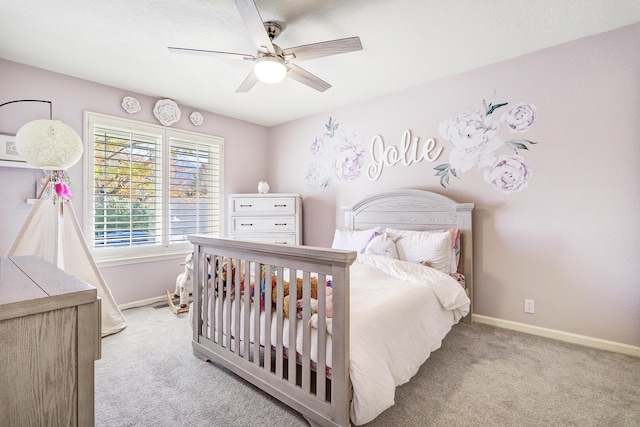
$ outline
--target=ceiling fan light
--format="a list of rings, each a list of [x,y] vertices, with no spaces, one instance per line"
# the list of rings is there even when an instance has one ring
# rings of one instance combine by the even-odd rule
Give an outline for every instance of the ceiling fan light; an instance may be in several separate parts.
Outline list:
[[[271,56],[264,56],[256,60],[254,68],[254,72],[260,81],[269,84],[273,84],[281,82],[285,77],[287,70],[283,61],[279,58]]]

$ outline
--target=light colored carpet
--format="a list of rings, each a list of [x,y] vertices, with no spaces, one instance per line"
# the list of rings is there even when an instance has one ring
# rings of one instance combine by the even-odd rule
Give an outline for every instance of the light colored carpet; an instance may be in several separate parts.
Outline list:
[[[388,409],[368,426],[624,426],[640,426],[640,359],[574,345],[480,324],[459,324],[445,338],[442,348],[433,353],[414,378],[396,390],[396,405]],[[121,332],[103,339],[101,360],[96,362],[96,426],[308,426],[303,417],[223,368],[197,359],[191,352],[191,330],[186,314],[176,316],[166,308],[157,309],[149,306],[123,311],[129,325]]]

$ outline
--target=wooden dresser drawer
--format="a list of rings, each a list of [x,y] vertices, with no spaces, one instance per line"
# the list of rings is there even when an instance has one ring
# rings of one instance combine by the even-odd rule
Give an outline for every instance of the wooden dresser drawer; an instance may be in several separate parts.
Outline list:
[[[232,228],[231,232],[235,234],[250,233],[273,232],[279,233],[288,232],[294,233],[296,229],[296,222],[295,217],[233,217],[231,226]]]
[[[283,214],[296,214],[296,199],[292,197],[274,198],[244,197],[232,198],[231,214],[247,214],[251,215],[258,214],[274,214],[278,215]]]

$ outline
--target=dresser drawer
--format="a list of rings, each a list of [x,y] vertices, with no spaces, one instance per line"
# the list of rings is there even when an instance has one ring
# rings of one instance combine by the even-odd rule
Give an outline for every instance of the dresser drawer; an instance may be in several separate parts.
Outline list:
[[[296,199],[293,197],[271,198],[249,197],[231,198],[231,215],[241,214],[245,215],[264,214],[296,214]]]
[[[232,217],[231,230],[232,234],[258,233],[271,232],[284,233],[288,232],[295,233],[296,231],[296,221],[295,217]]]
[[[281,235],[277,234],[256,234],[250,236],[244,237],[243,235],[244,240],[254,241],[267,243],[286,244],[296,244],[296,234],[285,234]],[[240,236],[234,236],[234,238],[240,238]]]

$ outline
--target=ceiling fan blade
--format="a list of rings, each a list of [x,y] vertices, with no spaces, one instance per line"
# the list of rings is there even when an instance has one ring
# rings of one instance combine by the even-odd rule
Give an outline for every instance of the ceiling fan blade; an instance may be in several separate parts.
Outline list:
[[[241,84],[236,91],[236,93],[243,93],[247,92],[259,81],[252,69],[251,71],[247,76],[243,82]]]
[[[197,55],[208,56],[225,57],[237,59],[249,60],[253,60],[257,59],[254,56],[245,54],[233,53],[216,51],[212,51],[195,49],[172,47],[168,47],[169,51],[175,53]]]
[[[251,40],[259,51],[266,52],[275,55],[276,53],[270,38],[265,28],[264,23],[255,4],[254,0],[235,0],[236,5],[245,24],[249,32]]]
[[[316,43],[290,48],[284,49],[282,52],[286,60],[292,62],[296,62],[333,55],[361,50],[363,49],[359,36],[329,41]]]
[[[324,92],[331,87],[331,85],[312,74],[301,68],[293,64],[288,64],[288,69],[287,76],[316,90],[320,92]]]

